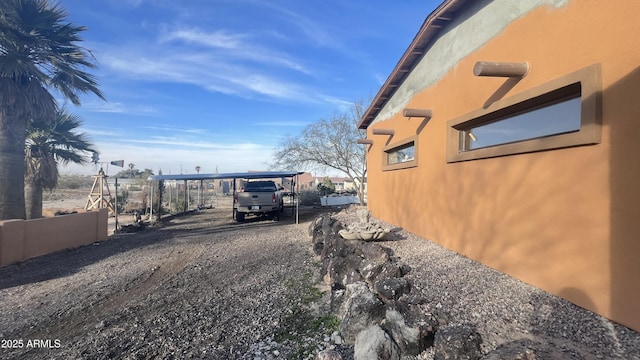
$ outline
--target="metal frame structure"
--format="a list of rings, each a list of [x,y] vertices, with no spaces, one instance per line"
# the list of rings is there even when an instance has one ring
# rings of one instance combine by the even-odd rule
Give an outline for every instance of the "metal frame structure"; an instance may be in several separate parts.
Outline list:
[[[235,198],[236,190],[236,179],[262,179],[285,178],[293,178],[295,187],[294,194],[298,193],[298,177],[304,172],[296,171],[268,171],[266,172],[255,172],[233,173],[207,174],[190,174],[168,175],[153,175],[148,178],[149,181],[172,180],[181,180],[185,181],[185,186],[188,180],[199,180],[201,181],[209,179],[233,179],[233,195]],[[294,195],[295,201],[295,206],[296,224],[299,224],[299,197]],[[153,202],[154,196],[153,191],[154,187],[152,185],[151,190],[151,205],[150,218],[153,223]],[[234,204],[232,217],[235,216],[235,206]]]

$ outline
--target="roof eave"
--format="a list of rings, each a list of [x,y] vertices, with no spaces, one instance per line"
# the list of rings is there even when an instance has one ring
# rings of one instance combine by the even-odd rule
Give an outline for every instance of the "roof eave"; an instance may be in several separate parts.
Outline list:
[[[449,22],[454,19],[455,12],[470,0],[446,0],[428,16],[415,37],[383,85],[378,92],[371,104],[362,117],[358,126],[359,129],[367,129],[381,110],[420,60],[431,45],[434,39],[439,35],[444,24]]]

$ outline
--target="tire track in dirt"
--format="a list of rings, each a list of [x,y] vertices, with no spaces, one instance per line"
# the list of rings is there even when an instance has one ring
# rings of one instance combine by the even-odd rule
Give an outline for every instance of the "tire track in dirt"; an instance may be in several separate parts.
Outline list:
[[[80,310],[74,312],[54,326],[49,325],[47,329],[39,329],[27,334],[25,338],[40,339],[50,338],[48,339],[71,338],[85,332],[87,327],[92,327],[102,319],[111,313],[119,311],[123,306],[148,293],[160,284],[181,271],[195,259],[201,255],[204,249],[200,246],[196,247],[191,246],[187,251],[184,246],[180,249],[171,250],[164,262],[141,274],[132,281],[124,285],[122,291],[113,293],[97,302]]]

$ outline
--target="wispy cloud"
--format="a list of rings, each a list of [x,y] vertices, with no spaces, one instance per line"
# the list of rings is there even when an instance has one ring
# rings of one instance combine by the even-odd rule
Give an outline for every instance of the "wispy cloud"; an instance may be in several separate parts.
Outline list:
[[[160,36],[159,41],[161,44],[175,40],[181,40],[189,43],[202,45],[213,48],[236,49],[241,48],[243,44],[242,39],[247,37],[246,35],[234,33],[223,30],[219,30],[208,33],[198,29],[179,29],[164,34]]]
[[[336,105],[341,110],[346,110],[352,107],[353,105],[353,101],[349,101],[326,95],[324,95],[321,97],[323,101]]]
[[[83,105],[83,109],[84,108],[89,111],[101,113],[113,113],[126,114],[146,115],[155,114],[159,112],[155,107],[148,105],[134,105],[128,106],[123,103],[119,102],[109,102],[91,101]]]
[[[108,130],[91,127],[86,127],[87,133],[88,134],[90,135],[92,139],[98,139],[101,137],[118,137],[122,136],[122,132],[115,130]]]
[[[155,131],[159,131],[175,133],[182,133],[194,135],[205,135],[209,130],[201,128],[194,129],[196,128],[184,128],[167,125],[161,125],[159,126],[142,126],[141,128]]]
[[[311,99],[307,94],[313,94],[312,89],[308,88],[302,83],[292,82],[286,79],[262,73],[264,70],[242,63],[234,62],[220,54],[212,53],[196,53],[191,50],[169,51],[162,49],[141,47],[136,49],[121,49],[117,52],[107,51],[108,55],[102,57],[103,66],[107,68],[115,75],[131,80],[181,83],[196,85],[207,90],[246,97],[251,97],[257,95],[299,101],[307,101]]]
[[[208,32],[198,28],[172,30],[161,35],[159,39],[160,44],[179,41],[189,44],[194,44],[203,46],[214,52],[209,55],[214,54],[222,58],[233,59],[236,61],[251,62],[261,65],[274,65],[308,75],[312,75],[312,72],[289,55],[265,47],[264,34],[258,36],[242,33],[234,33],[228,30],[217,30],[212,32]]]
[[[319,46],[331,48],[338,48],[342,49],[343,47],[339,39],[331,35],[326,31],[326,27],[310,18],[293,11],[285,7],[279,6],[272,2],[266,2],[260,1],[259,4],[272,9],[282,14],[284,19],[293,24],[300,30],[300,33],[305,34],[306,38]]]
[[[239,143],[235,144],[215,143],[200,141],[188,141],[171,137],[153,136],[146,139],[133,139],[129,140],[130,143],[137,144],[153,145],[173,148],[180,147],[197,149],[218,150],[240,150],[255,151],[265,148],[261,145],[252,143]]]

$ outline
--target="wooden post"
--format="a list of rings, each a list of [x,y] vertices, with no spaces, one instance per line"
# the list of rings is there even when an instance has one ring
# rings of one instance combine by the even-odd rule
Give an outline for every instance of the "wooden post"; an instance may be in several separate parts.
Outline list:
[[[395,133],[396,132],[392,129],[375,129],[375,127],[372,131],[372,134],[377,135],[386,135],[393,136]]]
[[[357,144],[364,144],[373,145],[373,140],[369,139],[358,139],[357,142]]]
[[[516,63],[510,62],[492,62],[478,61],[474,66],[473,72],[475,76],[505,77],[522,77],[526,76],[529,70],[529,64],[525,62]]]
[[[406,117],[429,118],[429,120],[432,116],[432,110],[430,109],[421,109],[409,108],[405,108],[403,111],[403,116]]]

